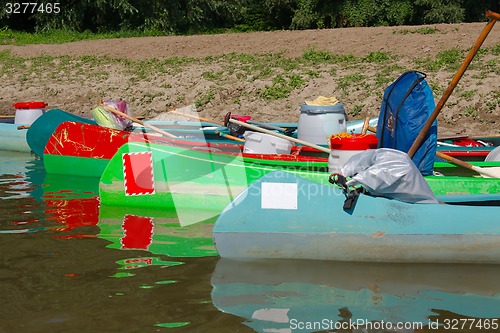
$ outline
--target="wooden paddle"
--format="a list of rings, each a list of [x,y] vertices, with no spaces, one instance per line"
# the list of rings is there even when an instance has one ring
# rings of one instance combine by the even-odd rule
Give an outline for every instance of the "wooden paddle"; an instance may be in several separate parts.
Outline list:
[[[168,111],[168,112],[194,119],[220,125],[223,126],[227,126],[222,123],[217,122],[209,119],[198,116],[182,113],[174,110],[172,111]],[[290,129],[280,127],[267,124],[259,122],[252,121],[248,121],[248,123],[272,130],[276,130],[280,131],[284,133],[289,133]]]
[[[366,117],[363,124],[361,131],[361,134],[366,134],[367,131],[371,131],[372,133],[376,133],[376,128],[372,126],[369,125],[369,123],[371,119],[370,117]]]
[[[171,110],[173,111],[168,111],[168,113],[172,113],[186,117],[210,123],[215,124],[222,126],[226,126],[223,123],[214,121],[209,119],[198,116],[193,115],[180,112],[179,112],[175,110]]]
[[[454,164],[477,172],[486,178],[500,178],[500,167],[494,167],[482,168],[463,161],[453,157],[437,151],[436,156]],[[376,134],[376,128],[374,132]]]
[[[361,134],[366,134],[367,131],[372,131],[370,132],[376,133],[376,128],[369,125],[369,123],[371,119],[370,117],[366,117],[363,124],[361,131]]]
[[[291,133],[295,131],[295,128],[285,128],[268,124],[260,122],[252,121],[253,120],[249,120],[246,122],[266,129],[272,130],[276,130],[286,134],[288,133],[292,134]]]
[[[475,141],[487,139],[498,139],[500,138],[500,134],[494,134],[474,135],[472,136],[465,134],[462,135],[458,134],[456,135],[448,135],[438,136],[438,140],[451,140],[468,139],[475,140]]]
[[[217,130],[216,129],[215,133],[224,138],[232,140],[241,142],[245,142],[245,139],[234,136],[229,134],[225,134],[220,132]]]
[[[489,11],[485,14],[490,20],[483,30],[455,75],[441,98],[437,104],[435,109],[426,122],[407,154],[412,158],[418,149],[444,105],[453,91],[479,49],[494,25],[496,21],[500,19],[500,14]]]
[[[436,156],[452,163],[471,170],[478,172],[482,176],[485,178],[500,178],[500,167],[492,167],[484,168],[470,164],[461,160],[455,158],[447,155],[440,152],[436,152]]]
[[[183,113],[173,110],[167,112],[172,113],[179,115],[194,119],[201,121],[203,121],[214,124],[220,125],[225,127],[226,126],[222,123],[217,122],[209,119],[193,115]],[[229,134],[225,134],[220,132],[216,130],[215,132],[220,136],[228,139],[241,142],[245,142],[245,140],[241,138],[236,137]]]
[[[331,151],[330,149],[311,143],[298,139],[282,134],[272,131],[256,126],[243,122],[237,120],[226,116],[226,121],[245,127],[254,131],[263,133],[271,135],[280,138],[296,143],[316,149],[329,154]]]
[[[147,127],[163,135],[167,136],[171,138],[177,138],[177,136],[176,136],[148,123],[143,122],[140,120],[136,118],[130,116],[112,107],[106,105],[101,102],[100,101],[99,105],[102,106],[107,110],[139,124],[143,126]]]

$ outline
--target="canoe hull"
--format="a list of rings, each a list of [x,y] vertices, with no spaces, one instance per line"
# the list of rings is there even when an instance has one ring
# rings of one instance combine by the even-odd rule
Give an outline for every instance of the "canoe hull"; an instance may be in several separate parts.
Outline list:
[[[394,200],[361,195],[353,210],[343,210],[344,195],[334,187],[315,183],[287,172],[277,171],[265,176],[253,184],[224,209],[214,226],[214,242],[221,257],[237,259],[267,259],[271,258],[351,261],[453,263],[500,263],[500,226],[498,219],[500,208],[495,206],[488,207],[430,204],[410,204]],[[488,198],[497,204],[500,197],[496,195]],[[464,200],[478,200],[467,195]]]
[[[122,146],[110,161],[103,172],[100,182],[100,196],[102,204],[135,207],[152,207],[164,209],[200,209],[218,215],[227,204],[238,194],[246,188],[246,169],[241,161],[235,160],[236,156],[227,154],[217,154],[170,146],[139,143],[129,143]],[[130,167],[126,168],[125,159],[127,162]],[[144,175],[149,176],[146,182]]]
[[[103,171],[109,162],[109,159],[76,156],[45,154],[43,161],[47,174],[71,176],[99,178],[102,174]]]
[[[450,234],[430,235],[426,234],[418,235],[383,235],[363,233],[349,234],[321,233],[256,232],[232,233],[222,233],[216,230],[214,243],[218,252],[223,258],[240,259],[299,259],[345,261],[365,262],[418,263],[489,263],[500,264],[500,235],[477,235],[467,236]]]
[[[150,133],[130,132],[106,128],[93,124],[82,123],[74,121],[67,121],[60,124],[49,138],[43,152],[44,163],[47,173],[80,176],[100,177],[106,165],[120,147],[129,142],[142,142],[149,143],[156,142],[162,144],[194,147],[197,143],[201,146],[212,145],[214,149],[229,150],[241,150],[238,146],[229,143],[228,139],[225,144],[217,142],[206,143],[203,132],[192,129],[177,129],[178,133],[190,134],[194,138],[197,134],[197,139],[192,141],[182,140],[174,140],[158,136]]]
[[[31,149],[28,144],[26,140],[26,129],[18,130],[18,125],[13,123],[7,122],[0,122],[0,150],[22,152],[31,152]]]
[[[318,186],[328,184],[327,162],[287,161],[265,160],[215,152],[199,151],[164,145],[139,143],[127,143],[120,148],[105,168],[100,181],[100,194],[103,204],[129,206],[159,207],[167,209],[171,209],[177,206],[188,207],[207,206],[202,208],[219,213],[239,194],[259,178],[276,170],[287,170],[307,179]],[[464,177],[432,177],[426,178],[429,185],[436,195],[465,194],[481,194],[500,193],[500,179],[486,181],[482,178]],[[150,154],[150,160],[141,162],[134,167],[137,174],[148,173],[153,175],[149,191],[138,192],[138,195],[127,194],[125,188],[125,171],[123,163],[123,155],[145,154]],[[450,169],[454,172],[458,169],[447,164],[440,164],[440,170]]]
[[[159,136],[146,128],[132,132],[120,131],[102,127],[85,119],[68,114],[56,109],[46,113],[35,122],[29,133],[32,141],[30,145],[37,154],[40,147],[44,145],[42,157],[45,161],[46,173],[68,175],[100,177],[106,164],[123,144],[130,142],[142,142],[172,145],[188,148],[203,147],[218,151],[237,153],[244,149],[241,142],[220,138],[216,131],[224,132],[228,129],[214,127],[209,123],[151,122],[152,124],[184,139],[173,139]],[[294,148],[301,151],[300,155],[275,155],[270,158],[265,156],[254,156],[263,159],[267,159],[266,164],[281,164],[287,160],[296,159],[308,160],[319,167],[327,167],[328,156],[306,147]],[[72,166],[78,165],[85,160],[85,168]],[[63,122],[55,123],[58,118],[69,119]],[[349,126],[355,128],[356,122],[351,122]],[[46,140],[42,137],[52,131]],[[35,137],[38,133],[42,138]],[[18,135],[23,133],[14,133]],[[48,129],[43,126],[47,125]]]
[[[105,167],[118,148],[129,141],[130,133],[122,131],[107,129],[101,127],[93,124],[88,124],[71,121],[66,121],[59,125],[49,138],[43,152],[43,159],[46,172],[50,174],[70,175],[90,177],[100,177]]]

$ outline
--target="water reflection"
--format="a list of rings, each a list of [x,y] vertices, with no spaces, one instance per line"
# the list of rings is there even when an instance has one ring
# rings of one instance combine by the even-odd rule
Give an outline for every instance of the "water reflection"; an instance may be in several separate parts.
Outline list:
[[[160,254],[172,257],[204,257],[217,255],[212,239],[212,230],[215,217],[187,226],[181,226],[180,220],[175,211],[134,208],[127,208],[112,206],[100,206],[99,224],[100,232],[98,236],[111,242],[108,247],[124,250],[131,249],[144,250],[154,254]]]
[[[436,323],[443,325],[452,323],[453,318],[498,318],[492,321],[500,324],[500,287],[497,282],[500,271],[499,266],[449,265],[423,265],[403,264],[399,265],[310,261],[236,261],[220,258],[212,276],[212,302],[218,309],[247,319],[246,325],[259,332],[307,332],[372,328],[381,328],[381,322],[392,323],[386,329],[414,331],[436,331]],[[398,322],[408,326],[395,329]],[[482,330],[476,329],[460,331],[477,332]],[[411,327],[411,323],[423,323],[419,325]]]
[[[0,331],[13,332],[162,332],[293,332],[334,331],[327,329],[298,329],[299,324],[330,318],[334,323],[352,320],[421,322],[427,326],[421,329],[389,330],[384,332],[495,332],[480,328],[450,330],[429,328],[429,323],[482,318],[496,319],[500,317],[500,287],[497,283],[500,268],[495,266],[394,265],[291,261],[237,262],[218,258],[212,239],[213,218],[183,227],[175,211],[101,206],[97,197],[98,179],[44,175],[43,163],[26,154],[5,155],[0,155],[0,249],[2,256],[0,263],[0,292],[6,301],[0,304]],[[348,330],[337,331],[354,332],[383,332],[379,330]],[[192,210],[190,220],[200,220],[198,213]],[[291,318],[297,327],[292,331]]]
[[[98,179],[89,178],[63,177],[51,175],[46,175],[43,165],[43,161],[28,153],[2,152],[0,160],[0,193],[1,207],[10,213],[2,218],[2,233],[39,231],[48,229],[68,232],[79,226],[95,226],[98,221]]]
[[[2,212],[0,219],[0,233],[27,233],[41,231],[47,227],[37,223],[44,215],[44,207],[42,202],[36,200],[31,194],[40,189],[44,177],[43,168],[43,164],[31,154],[18,152],[2,151],[0,154],[0,205]]]
[[[0,199],[3,200],[27,198],[31,197],[31,193],[37,190],[43,181],[44,177],[43,167],[43,163],[32,155],[27,153],[0,151]]]
[[[0,263],[0,291],[5,301],[0,304],[0,332],[143,332],[167,330],[179,332],[208,332],[219,321],[230,331],[238,330],[241,319],[221,313],[211,305],[209,280],[216,261],[211,235],[211,220],[185,229],[180,228],[174,213],[128,210],[117,211],[100,209],[97,194],[98,179],[50,176],[45,174],[42,162],[27,154],[4,154],[0,151],[0,249],[2,256]],[[209,255],[213,257],[195,258],[200,255]]]

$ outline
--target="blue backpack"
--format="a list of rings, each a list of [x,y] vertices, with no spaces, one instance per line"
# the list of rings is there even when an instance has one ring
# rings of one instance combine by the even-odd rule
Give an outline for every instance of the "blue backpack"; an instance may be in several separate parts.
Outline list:
[[[407,153],[422,129],[425,123],[435,108],[435,104],[432,91],[425,79],[426,75],[423,73],[415,71],[410,71],[404,73],[385,90],[377,125],[378,148],[390,148],[402,151]],[[430,129],[422,143],[414,155],[412,160],[423,175],[428,175],[432,174],[437,144],[437,121],[434,121]]]

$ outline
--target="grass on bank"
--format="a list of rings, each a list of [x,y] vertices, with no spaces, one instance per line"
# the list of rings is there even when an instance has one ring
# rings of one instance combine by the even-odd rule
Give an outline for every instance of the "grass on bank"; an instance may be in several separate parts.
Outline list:
[[[166,34],[155,30],[141,31],[124,31],[101,33],[94,33],[90,31],[79,32],[68,30],[56,29],[44,32],[34,33],[15,31],[6,27],[1,29],[0,30],[0,45],[17,45],[40,44],[59,44],[84,40],[108,39],[113,38],[147,37],[152,36],[163,36]]]
[[[440,31],[436,28],[432,27],[419,27],[421,28],[409,29],[397,29],[393,31],[393,34],[400,34],[404,35],[411,34],[425,34],[423,35],[430,34],[434,34],[439,32]]]
[[[0,45],[14,45],[45,44],[61,44],[71,42],[86,40],[93,40],[119,38],[144,37],[148,37],[169,36],[174,35],[162,31],[153,29],[147,30],[129,30],[115,31],[100,33],[96,33],[89,31],[80,32],[69,30],[55,29],[33,33],[12,30],[7,27],[0,28]],[[236,29],[218,29],[208,32],[203,32],[205,34],[239,33],[243,31]]]
[[[56,29],[33,33],[12,30],[6,27],[0,29],[0,45],[17,45],[40,44],[59,44],[84,40],[108,39],[113,38],[147,37],[156,36],[164,36],[169,35],[164,32],[157,30],[118,31],[101,33],[96,33],[89,31],[79,32],[70,30]],[[432,34],[439,33],[438,28],[428,27],[422,27],[413,29],[395,29],[392,34]],[[211,33],[236,33],[242,31],[235,29],[227,29],[222,31],[217,30]]]

